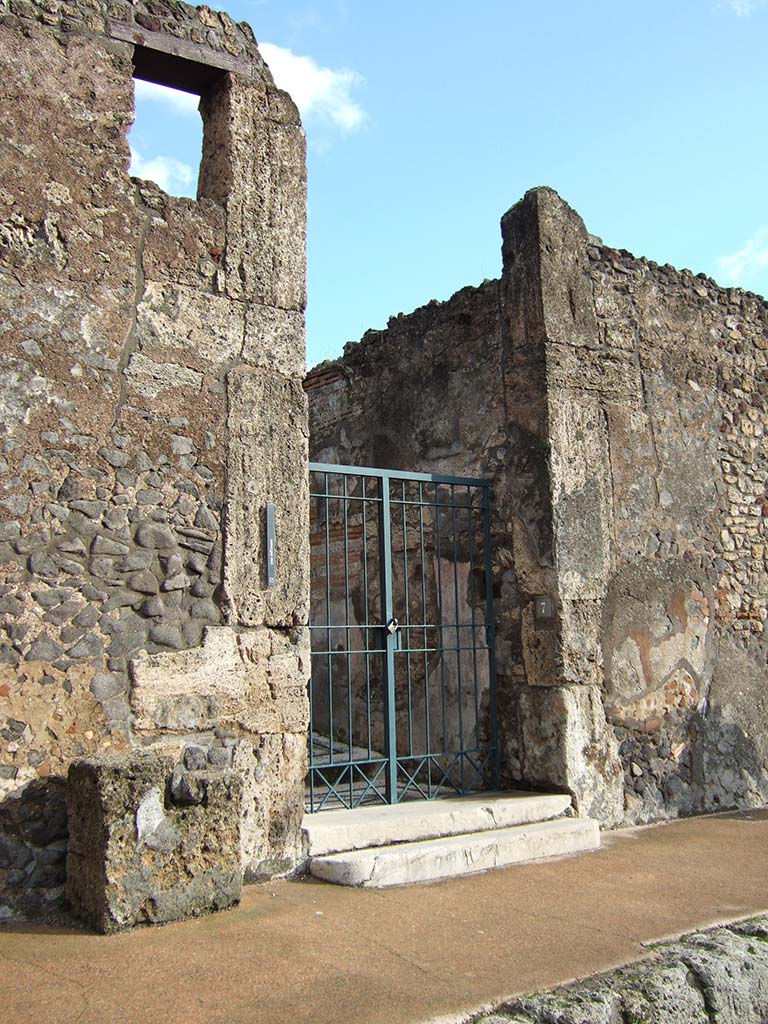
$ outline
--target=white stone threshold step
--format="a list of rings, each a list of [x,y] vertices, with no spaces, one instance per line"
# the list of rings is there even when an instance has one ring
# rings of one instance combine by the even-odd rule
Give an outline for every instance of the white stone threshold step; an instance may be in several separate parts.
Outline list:
[[[559,817],[571,806],[569,795],[522,792],[486,793],[470,796],[341,810],[322,811],[304,815],[303,826],[308,842],[308,854],[312,856],[504,828]]]
[[[561,856],[597,849],[601,843],[597,822],[591,819],[563,818],[466,835],[455,835],[434,839],[311,857],[309,861],[309,871],[314,877],[331,883],[349,886],[381,888],[457,877],[537,859]]]

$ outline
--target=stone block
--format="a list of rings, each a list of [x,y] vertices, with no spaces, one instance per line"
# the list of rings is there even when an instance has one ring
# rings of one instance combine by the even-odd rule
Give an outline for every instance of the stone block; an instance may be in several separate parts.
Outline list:
[[[705,717],[702,726],[702,757],[705,785],[703,798],[705,811],[717,811],[732,807],[754,807],[764,805],[768,799],[768,708],[765,697],[765,668],[750,658],[727,633],[720,640],[717,663],[709,690]]]
[[[579,815],[594,817],[604,825],[617,824],[623,817],[623,776],[615,737],[606,720],[599,688],[591,686],[576,685],[557,687],[521,687],[517,696],[522,748],[524,752],[523,774],[527,782],[537,786],[552,787],[570,792]]]
[[[246,882],[288,874],[296,869],[304,859],[301,826],[304,810],[304,798],[307,758],[307,732],[278,735],[263,735],[253,742],[241,741],[234,746],[233,767],[241,776],[243,783],[241,860]]]
[[[588,273],[587,232],[581,217],[551,188],[538,188],[526,194],[520,205],[529,204],[535,206],[537,226],[535,238],[538,246],[542,305],[545,333],[549,343],[564,341],[570,345],[588,346],[597,344],[598,330]],[[506,247],[505,224],[502,228]]]
[[[308,724],[307,682],[309,677],[309,655],[307,630],[299,630],[293,638],[265,628],[239,632],[227,626],[206,628],[202,646],[176,653],[139,654],[131,663],[132,687],[131,699],[137,731],[203,732],[217,727],[255,734],[265,733],[304,732]]]
[[[306,199],[305,138],[301,125],[282,123],[266,118],[266,95],[262,84],[231,77],[226,95],[211,103],[206,123],[201,191],[217,199],[216,192],[226,191],[228,238],[223,258],[227,294],[236,300],[253,301],[285,309],[304,310],[306,298],[305,277]],[[209,135],[210,145],[223,144],[226,167],[216,174],[206,170]],[[218,140],[214,140],[216,120],[228,125]],[[243,145],[238,141],[248,133],[249,145]],[[222,179],[222,184],[212,182],[214,177]]]
[[[240,826],[241,780],[235,773],[225,770],[190,772],[201,802],[175,805],[171,793],[172,758],[132,752],[123,755],[97,756],[75,760],[70,767],[67,785],[69,832],[66,893],[71,905],[84,920],[101,933],[111,933],[140,924],[166,923],[230,907],[240,900],[243,874],[240,863]]]
[[[265,370],[236,370],[228,375],[228,399],[231,430],[227,494],[228,515],[225,524],[224,586],[232,611],[231,623],[247,626],[291,626],[307,624],[309,609],[309,502],[306,398],[300,383]],[[277,583],[272,587],[266,586],[266,504],[275,504]]]
[[[564,794],[520,792],[482,793],[448,801],[438,800],[405,802],[391,806],[374,805],[347,809],[324,810],[320,813],[307,813],[302,822],[307,841],[307,853],[311,857],[354,850],[393,846],[399,843],[414,843],[429,839],[452,836],[461,836],[520,826],[556,818],[570,809],[570,797]]]
[[[207,288],[216,271],[225,240],[224,211],[220,205],[206,200],[196,203],[180,201],[161,194],[159,198],[160,208],[148,226],[143,255],[145,282],[170,282],[198,289]]]
[[[247,313],[242,358],[247,364],[271,369],[286,376],[303,377],[305,372],[305,329],[303,313],[264,305],[250,305]]]
[[[522,650],[528,684],[532,686],[555,686],[562,682],[563,675],[562,644],[562,632],[559,620],[555,618],[550,621],[537,622],[534,616],[533,602],[529,602],[521,611],[521,626]]]
[[[169,386],[187,382],[190,378],[184,376],[184,362],[190,344],[195,354],[194,367],[198,372],[234,360],[240,353],[243,342],[243,308],[222,296],[213,295],[184,285],[151,282],[146,285],[142,299],[137,308],[137,336],[142,343],[144,352],[158,363],[174,364],[175,369],[168,378]],[[151,398],[159,388],[145,376],[142,380],[135,376],[132,381],[139,393]]]
[[[561,856],[593,850],[600,846],[599,830],[596,822],[590,819],[570,819],[566,818],[477,832],[342,852],[310,858],[309,869],[313,876],[334,884],[372,888],[380,888],[453,878],[528,861]]]
[[[602,411],[596,401],[576,401],[562,396],[550,400],[550,426],[552,450],[550,460],[556,562],[559,575],[559,588],[563,599],[578,600],[599,599],[603,595],[610,563],[611,483],[607,435]]]

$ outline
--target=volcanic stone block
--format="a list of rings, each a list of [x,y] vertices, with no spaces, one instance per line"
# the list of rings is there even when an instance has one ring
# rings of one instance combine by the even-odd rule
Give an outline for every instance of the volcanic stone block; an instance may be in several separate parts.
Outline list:
[[[223,259],[227,296],[241,302],[255,302],[280,309],[302,311],[306,301],[306,260],[305,255],[306,191],[305,140],[296,109],[288,98],[260,82],[229,76],[222,86],[207,93],[200,108],[205,125],[200,195],[226,202],[228,237]],[[264,116],[264,105],[268,95],[274,105],[282,105],[281,122]]]
[[[131,701],[137,731],[142,733],[165,732],[203,732],[220,727],[251,734],[305,733],[308,723],[307,683],[309,676],[309,643],[307,630],[295,630],[292,636],[264,628],[242,631],[223,626],[206,628],[202,646],[174,653],[164,652],[151,655],[141,652],[131,663],[132,683]]]
[[[260,735],[255,742],[241,741],[234,747],[233,766],[243,779],[242,854],[245,881],[250,882],[290,873],[303,859],[301,824],[303,817],[304,789],[306,775],[307,753],[306,732]]]
[[[66,893],[74,910],[100,933],[111,933],[143,923],[166,923],[230,907],[239,901],[242,889],[242,870],[240,864],[240,810],[242,795],[240,777],[228,769],[186,772],[201,800],[193,804],[175,805],[171,794],[172,758],[132,752],[122,755],[99,755],[74,761],[70,767],[67,786],[69,838]]]
[[[293,627],[308,621],[309,587],[309,543],[308,442],[306,430],[307,400],[300,382],[263,369],[238,369],[229,372],[227,384],[230,430],[230,449],[227,485],[227,518],[225,548],[224,585],[231,610],[230,624],[249,627],[261,625]],[[267,586],[265,511],[267,503],[275,504],[277,581],[274,586]]]
[[[570,792],[579,816],[589,816],[611,825],[621,820],[623,807],[621,769],[615,737],[606,720],[599,690],[594,686],[573,685],[560,687],[521,687],[517,695],[519,719],[525,756],[525,778],[542,787],[550,786]]]
[[[287,310],[264,305],[250,304],[247,312],[242,357],[249,365],[267,368],[286,376],[303,377],[305,373],[305,331],[303,314],[295,310]]]

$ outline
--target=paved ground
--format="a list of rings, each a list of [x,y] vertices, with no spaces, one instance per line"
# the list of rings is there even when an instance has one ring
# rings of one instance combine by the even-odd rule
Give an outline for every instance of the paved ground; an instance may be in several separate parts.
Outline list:
[[[272,883],[249,888],[239,909],[196,921],[109,937],[26,926],[0,928],[0,1017],[9,1024],[203,1024],[406,1024],[444,1018],[452,1020],[513,994],[552,986],[645,956],[644,943],[768,910],[768,810],[743,814],[728,814],[606,835],[601,851],[552,862],[535,863],[443,883],[382,891],[344,889],[312,881]]]

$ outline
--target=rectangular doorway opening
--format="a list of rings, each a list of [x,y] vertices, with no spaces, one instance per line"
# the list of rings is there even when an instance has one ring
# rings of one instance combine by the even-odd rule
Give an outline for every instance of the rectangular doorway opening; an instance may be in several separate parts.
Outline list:
[[[314,464],[310,464],[311,608],[310,628],[312,651],[307,809],[311,811],[465,794],[499,786],[488,480]]]

